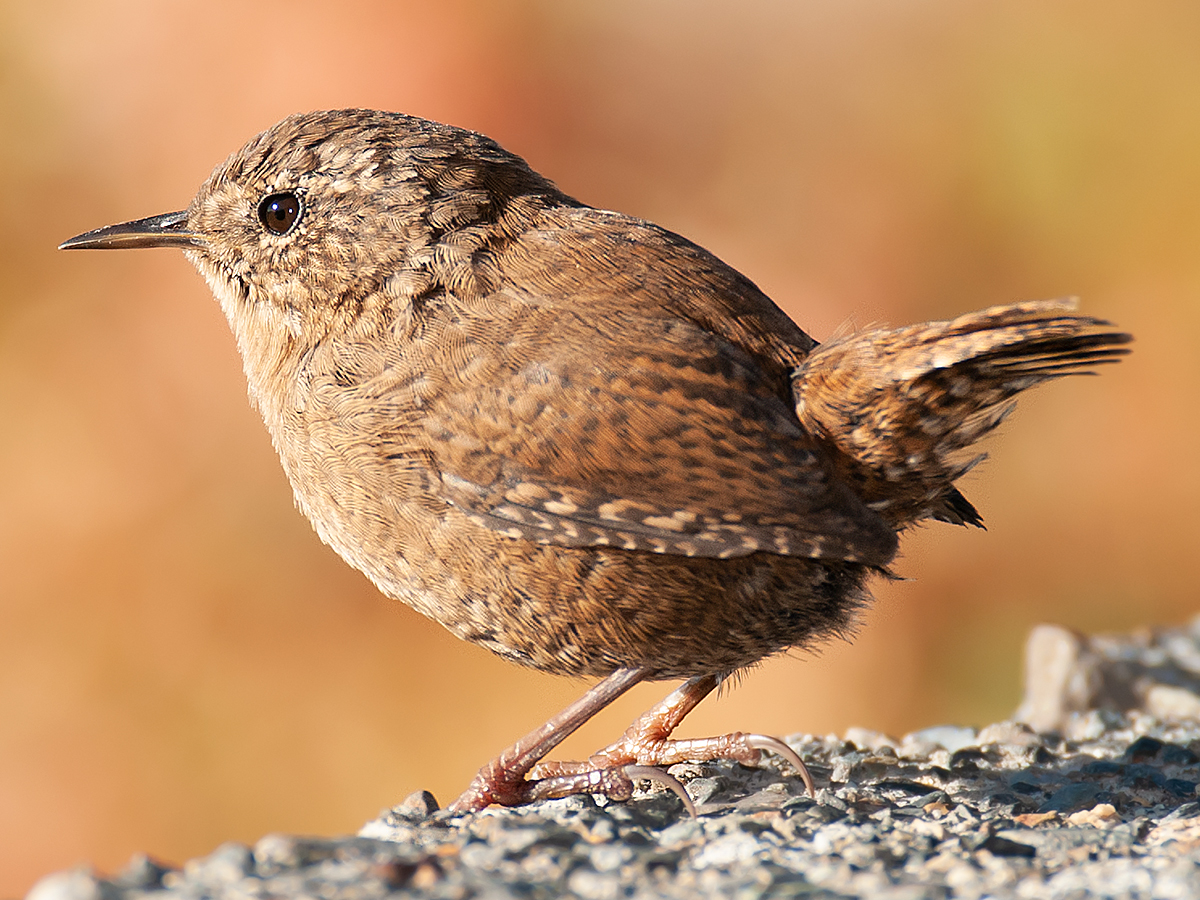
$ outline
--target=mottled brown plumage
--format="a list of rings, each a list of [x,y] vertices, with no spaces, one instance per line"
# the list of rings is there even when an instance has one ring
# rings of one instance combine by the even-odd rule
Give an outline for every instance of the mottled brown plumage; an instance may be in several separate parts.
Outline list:
[[[254,403],[261,412],[302,509],[324,540],[388,594],[506,658],[550,672],[609,677],[584,700],[583,718],[638,679],[689,678],[683,694],[612,748],[579,766],[529,768],[574,726],[556,720],[483,772],[457,809],[590,789],[627,796],[630,765],[665,764],[683,751],[666,740],[670,727],[726,675],[776,653],[843,631],[868,597],[863,584],[895,556],[898,532],[927,517],[978,525],[979,515],[952,485],[975,460],[971,446],[998,424],[1017,393],[1042,381],[1116,359],[1128,337],[1055,301],[999,307],[946,322],[861,333],[818,346],[746,278],[687,240],[648,222],[582,205],[482,135],[398,114],[351,110],[292,116],[257,137],[215,170],[186,211],[83,234],[64,247],[181,246],[210,283],[235,333]],[[690,746],[695,759],[789,751],[754,735]]]

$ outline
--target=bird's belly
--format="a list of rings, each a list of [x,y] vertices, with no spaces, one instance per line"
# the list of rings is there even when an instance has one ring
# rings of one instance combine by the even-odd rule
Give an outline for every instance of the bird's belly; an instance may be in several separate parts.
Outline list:
[[[390,552],[364,557],[359,547],[330,542],[349,562],[364,571],[387,596],[403,601],[463,639],[477,643],[508,659],[546,671],[576,675],[604,675],[622,667],[647,667],[664,679],[738,669],[794,646],[808,644],[848,628],[856,611],[867,599],[862,587],[869,570],[864,566],[760,553],[728,560],[694,558],[606,548],[567,548],[507,537],[481,527],[454,509],[443,515],[406,515],[406,529],[394,532]]]
[[[325,542],[375,583],[382,592],[438,622],[458,636],[524,665],[562,674],[603,675],[623,667],[646,667],[664,679],[737,669],[792,647],[809,644],[849,628],[855,613],[868,599],[863,584],[871,569],[861,564],[759,553],[724,560],[603,547],[571,547],[542,544],[489,529],[442,498],[422,456],[380,451],[378,443],[334,447],[320,438],[327,431],[309,424],[304,443],[276,442],[299,504]]]

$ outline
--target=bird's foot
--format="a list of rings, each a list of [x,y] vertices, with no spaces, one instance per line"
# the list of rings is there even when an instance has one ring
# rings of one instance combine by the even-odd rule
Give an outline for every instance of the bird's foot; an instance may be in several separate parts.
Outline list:
[[[682,784],[663,769],[652,766],[601,760],[595,757],[587,762],[554,762],[542,764],[529,771],[506,767],[502,756],[481,769],[468,788],[448,809],[453,815],[481,810],[492,804],[512,807],[579,794],[601,795],[611,800],[622,802],[631,798],[635,780],[649,780],[659,783],[677,795],[691,816],[696,816],[695,807]]]
[[[682,784],[664,769],[680,762],[703,762],[727,758],[750,766],[759,763],[763,750],[781,756],[795,767],[810,795],[816,794],[812,778],[802,759],[781,740],[766,735],[737,733],[698,739],[670,740],[669,736],[691,709],[720,683],[716,676],[703,676],[689,680],[660,703],[638,718],[618,741],[581,762],[532,762],[515,765],[503,755],[482,768],[466,792],[449,808],[453,813],[473,812],[494,803],[509,806],[584,793],[602,795],[612,800],[625,801],[632,795],[634,781],[642,779],[658,782],[678,795],[692,816],[696,811]]]
[[[582,792],[599,793],[617,800],[628,799],[629,792],[621,793],[630,778],[641,778],[659,782],[679,796],[693,816],[695,811],[680,782],[665,771],[666,767],[685,762],[703,762],[726,759],[749,765],[759,764],[764,750],[781,756],[795,768],[810,795],[815,795],[815,786],[806,765],[796,752],[778,738],[759,734],[736,733],[697,739],[671,740],[656,729],[644,729],[652,712],[636,721],[620,740],[582,762],[543,761],[529,771],[529,782],[536,799]],[[613,790],[590,790],[587,779],[598,779],[607,786],[611,782]],[[629,773],[628,778],[620,779],[613,773]],[[579,785],[572,790],[566,789],[572,785]]]

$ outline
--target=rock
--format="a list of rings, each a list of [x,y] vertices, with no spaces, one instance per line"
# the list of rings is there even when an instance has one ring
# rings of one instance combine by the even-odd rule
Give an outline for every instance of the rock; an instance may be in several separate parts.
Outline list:
[[[99,880],[89,869],[82,868],[47,876],[38,881],[26,896],[26,900],[116,900],[120,892],[112,884]]]
[[[901,746],[912,745],[930,745],[944,749],[952,753],[967,747],[976,746],[981,743],[974,728],[956,726],[935,726],[905,736]]]
[[[1145,707],[1150,714],[1162,719],[1181,720],[1200,720],[1200,695],[1184,688],[1166,685],[1153,685],[1146,693]]]
[[[1061,731],[1070,713],[1083,711],[1092,707],[1100,685],[1099,660],[1082,635],[1062,627],[1051,625],[1039,625],[1033,629],[1026,643],[1025,656],[1025,685],[1023,701],[1014,718],[1027,723],[1035,732]]]

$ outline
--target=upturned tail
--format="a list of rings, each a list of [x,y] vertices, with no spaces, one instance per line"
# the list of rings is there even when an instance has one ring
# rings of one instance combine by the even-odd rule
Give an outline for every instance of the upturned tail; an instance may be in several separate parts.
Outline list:
[[[833,450],[839,471],[871,507],[898,529],[926,518],[981,526],[982,517],[952,484],[987,455],[971,451],[973,445],[997,427],[1014,407],[1017,393],[1064,375],[1091,374],[1096,366],[1115,362],[1130,351],[1124,345],[1133,339],[1102,320],[1073,314],[1075,302],[1058,300],[998,306],[956,318],[890,330],[872,330],[833,340],[816,348],[792,378],[797,413],[804,426]]]

